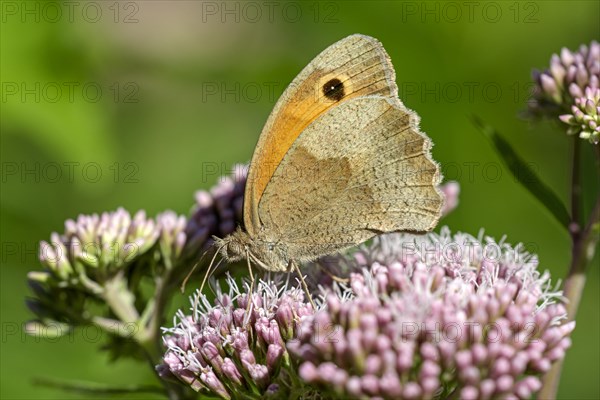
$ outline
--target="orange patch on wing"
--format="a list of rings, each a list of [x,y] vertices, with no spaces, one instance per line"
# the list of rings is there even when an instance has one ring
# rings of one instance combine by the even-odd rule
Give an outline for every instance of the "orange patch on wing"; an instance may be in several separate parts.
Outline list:
[[[252,192],[250,198],[245,200],[244,215],[247,230],[252,230],[252,225],[247,218],[253,218],[251,210],[256,210],[266,186],[285,155],[294,142],[307,126],[324,113],[341,102],[345,101],[358,95],[362,95],[361,91],[353,91],[351,78],[343,76],[335,76],[331,74],[323,74],[323,71],[315,70],[302,84],[289,99],[273,122],[270,130],[264,133],[265,139],[263,147],[257,150],[253,160],[255,170],[252,179]],[[339,79],[344,85],[344,96],[339,100],[329,99],[323,92],[323,85],[333,78]]]

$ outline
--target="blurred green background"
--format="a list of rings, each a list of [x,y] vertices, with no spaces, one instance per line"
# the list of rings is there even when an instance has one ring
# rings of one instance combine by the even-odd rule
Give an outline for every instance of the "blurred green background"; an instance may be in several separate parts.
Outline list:
[[[600,5],[598,1],[564,1],[522,2],[254,2],[147,1],[135,2],[2,2],[1,61],[2,98],[1,133],[2,144],[1,243],[1,398],[6,399],[53,399],[85,397],[33,384],[36,377],[117,383],[156,383],[146,365],[128,361],[110,364],[105,354],[97,351],[102,339],[84,331],[56,341],[33,339],[22,334],[21,325],[31,316],[24,304],[27,271],[38,269],[37,242],[62,229],[64,219],[123,206],[132,211],[145,208],[151,216],[167,208],[186,214],[193,203],[193,191],[213,185],[217,178],[205,169],[216,162],[226,174],[233,163],[248,162],[260,130],[279,94],[300,70],[325,47],[352,33],[373,35],[384,44],[396,68],[400,94],[406,105],[421,114],[421,127],[435,141],[434,156],[442,164],[446,177],[461,182],[460,207],[443,222],[453,229],[476,234],[481,230],[496,238],[506,235],[510,243],[523,242],[540,256],[541,268],[550,270],[555,281],[565,276],[570,251],[569,236],[542,206],[512,178],[490,146],[468,120],[473,113],[499,129],[546,182],[565,200],[569,181],[569,141],[555,122],[530,123],[517,115],[526,108],[532,68],[546,68],[551,55],[564,47],[573,49],[600,36]],[[600,399],[599,265],[597,255],[589,277],[562,379],[560,398]],[[587,209],[599,191],[589,144],[584,144],[584,189]]]

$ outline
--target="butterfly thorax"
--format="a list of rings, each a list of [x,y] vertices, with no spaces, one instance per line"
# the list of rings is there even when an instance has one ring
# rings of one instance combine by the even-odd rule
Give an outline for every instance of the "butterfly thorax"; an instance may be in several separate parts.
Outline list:
[[[215,244],[224,258],[229,262],[237,262],[248,258],[252,264],[257,265],[266,270],[280,272],[287,271],[289,264],[288,250],[285,244],[275,238],[267,237],[264,232],[260,232],[253,238],[249,234],[238,227],[238,229],[223,239],[215,238]]]

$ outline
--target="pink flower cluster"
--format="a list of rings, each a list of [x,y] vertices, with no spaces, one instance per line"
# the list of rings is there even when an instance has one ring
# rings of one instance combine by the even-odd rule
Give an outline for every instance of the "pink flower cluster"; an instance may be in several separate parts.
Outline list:
[[[560,293],[551,291],[547,275],[538,273],[536,259],[518,248],[489,240],[485,242],[465,234],[451,235],[445,228],[441,235],[429,234],[424,237],[413,237],[406,235],[389,235],[376,239],[372,246],[364,248],[352,257],[364,272],[352,275],[348,286],[328,293],[325,298],[325,307],[303,322],[298,340],[288,342],[288,348],[300,361],[299,374],[302,379],[339,398],[425,399],[446,397],[452,394],[463,399],[528,398],[541,388],[540,375],[548,370],[553,362],[562,358],[570,343],[569,335],[574,327],[574,322],[561,324],[566,312],[563,306],[554,302],[560,298]]]
[[[270,395],[285,399],[297,383],[296,373],[284,343],[296,336],[301,321],[314,312],[310,304],[305,302],[302,290],[297,288],[288,288],[277,281],[259,281],[253,295],[253,305],[248,307],[248,293],[241,293],[233,278],[228,278],[229,291],[226,295],[219,290],[215,304],[211,304],[203,294],[199,293],[192,299],[191,316],[179,311],[176,315],[173,328],[165,329],[164,342],[167,348],[163,364],[158,366],[159,373],[166,378],[174,376],[197,391],[204,390],[225,399],[245,398],[243,394]]]

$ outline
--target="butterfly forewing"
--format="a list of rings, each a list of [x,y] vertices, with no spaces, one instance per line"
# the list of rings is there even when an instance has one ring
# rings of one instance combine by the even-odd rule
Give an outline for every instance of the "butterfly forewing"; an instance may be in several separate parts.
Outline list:
[[[262,131],[251,162],[245,191],[244,214],[245,228],[252,237],[257,233],[261,224],[258,206],[269,181],[289,149],[306,127],[322,115],[354,98],[376,94],[384,96],[397,97],[394,70],[387,54],[380,43],[376,39],[362,35],[352,35],[330,46],[315,58],[292,82],[277,102]]]

